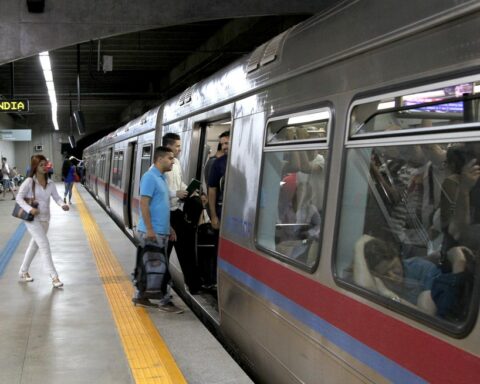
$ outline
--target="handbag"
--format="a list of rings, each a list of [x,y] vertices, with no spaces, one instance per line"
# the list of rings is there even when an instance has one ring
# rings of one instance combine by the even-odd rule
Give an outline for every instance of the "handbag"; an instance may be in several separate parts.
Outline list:
[[[34,219],[34,215],[26,211],[16,202],[12,213],[12,216],[27,221],[33,221]],[[25,202],[28,204],[33,208],[37,208],[38,207],[38,203],[35,199],[35,183],[32,178],[33,185],[32,188],[33,194],[33,198],[25,198]]]

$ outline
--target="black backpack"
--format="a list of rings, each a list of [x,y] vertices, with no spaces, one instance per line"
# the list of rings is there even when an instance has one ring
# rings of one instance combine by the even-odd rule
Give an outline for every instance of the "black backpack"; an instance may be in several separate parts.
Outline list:
[[[155,299],[161,299],[163,296],[162,289],[163,283],[167,269],[167,265],[165,253],[165,248],[148,242],[145,246],[138,246],[137,248],[136,265],[133,274],[133,282],[144,298]]]

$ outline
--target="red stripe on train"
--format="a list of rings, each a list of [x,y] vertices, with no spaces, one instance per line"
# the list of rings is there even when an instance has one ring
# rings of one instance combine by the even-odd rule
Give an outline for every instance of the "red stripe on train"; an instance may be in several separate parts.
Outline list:
[[[222,238],[220,245],[221,258],[333,325],[373,349],[430,382],[467,383],[479,382],[480,374],[480,358],[451,345],[344,295],[265,258]]]

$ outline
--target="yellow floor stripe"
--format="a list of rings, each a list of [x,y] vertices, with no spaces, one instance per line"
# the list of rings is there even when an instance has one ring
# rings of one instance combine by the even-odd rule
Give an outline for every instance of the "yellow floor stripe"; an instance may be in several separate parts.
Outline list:
[[[186,384],[187,383],[169,350],[145,309],[132,306],[131,299],[134,291],[132,284],[115,257],[97,224],[92,217],[79,193],[74,189],[76,205],[80,213],[81,220],[96,262],[99,275],[102,280],[123,345],[132,373],[137,384],[150,383]]]

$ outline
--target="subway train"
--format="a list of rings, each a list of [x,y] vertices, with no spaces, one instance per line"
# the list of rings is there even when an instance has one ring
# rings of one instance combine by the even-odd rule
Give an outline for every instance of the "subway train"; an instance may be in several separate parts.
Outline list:
[[[479,203],[480,120],[480,1],[428,0],[417,2],[379,1],[344,1],[280,34],[237,61],[134,120],[85,149],[86,187],[126,232],[133,235],[138,221],[140,176],[152,165],[152,154],[166,132],[178,133],[182,140],[181,162],[186,183],[193,178],[204,181],[204,165],[210,153],[216,149],[220,132],[231,130],[218,251],[217,294],[190,295],[184,284],[181,269],[173,251],[171,258],[172,277],[177,291],[213,324],[258,383],[474,383],[480,379],[480,325],[478,321],[480,289]]]

